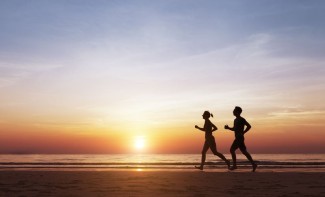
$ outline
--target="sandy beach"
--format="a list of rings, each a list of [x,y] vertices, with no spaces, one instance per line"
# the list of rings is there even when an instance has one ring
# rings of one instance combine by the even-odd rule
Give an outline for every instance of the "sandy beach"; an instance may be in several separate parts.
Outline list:
[[[233,172],[212,172],[188,171],[43,171],[20,171],[10,170],[10,171],[0,171],[0,196],[198,196],[221,196],[225,197],[230,196],[277,196],[281,197],[290,196],[325,196],[325,172],[259,172],[253,173],[245,171]]]

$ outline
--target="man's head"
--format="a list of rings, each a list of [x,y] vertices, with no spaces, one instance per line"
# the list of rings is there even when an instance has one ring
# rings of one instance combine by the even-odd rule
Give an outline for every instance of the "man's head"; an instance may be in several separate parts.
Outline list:
[[[242,111],[241,107],[238,106],[237,105],[233,111],[234,116],[241,116],[239,115],[243,112]]]

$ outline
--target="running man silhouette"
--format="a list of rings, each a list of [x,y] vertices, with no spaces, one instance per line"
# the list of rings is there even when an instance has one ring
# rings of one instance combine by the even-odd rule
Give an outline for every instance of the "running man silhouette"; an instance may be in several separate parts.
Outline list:
[[[195,128],[205,132],[205,142],[202,151],[201,165],[199,166],[195,166],[195,168],[202,170],[203,170],[204,165],[206,158],[206,154],[209,148],[210,148],[214,155],[218,156],[219,157],[224,161],[225,161],[228,167],[229,170],[230,166],[230,161],[229,161],[225,158],[223,154],[222,154],[217,151],[215,139],[211,132],[213,132],[217,130],[217,127],[209,120],[210,116],[213,117],[213,113],[212,115],[209,111],[205,111],[202,116],[203,116],[203,119],[205,119],[205,123],[203,128],[201,128],[196,125],[195,124]]]
[[[247,159],[251,162],[253,170],[251,171],[255,172],[257,165],[253,160],[249,152],[247,151],[246,146],[244,142],[244,134],[248,132],[251,128],[251,126],[242,116],[241,118],[242,109],[239,107],[237,105],[233,111],[233,115],[236,117],[234,121],[234,125],[232,129],[227,125],[226,124],[224,128],[235,132],[235,139],[230,149],[231,155],[232,155],[233,165],[229,170],[233,170],[237,169],[236,156],[235,150],[239,148],[243,154],[247,157]]]

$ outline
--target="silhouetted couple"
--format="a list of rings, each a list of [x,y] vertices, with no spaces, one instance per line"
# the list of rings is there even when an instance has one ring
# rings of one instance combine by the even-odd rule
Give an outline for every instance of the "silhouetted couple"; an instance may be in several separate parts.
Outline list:
[[[218,152],[217,149],[215,139],[211,132],[217,131],[217,127],[209,120],[210,116],[213,117],[213,115],[209,111],[205,111],[202,116],[205,121],[204,127],[202,129],[195,124],[195,128],[205,132],[205,141],[202,152],[201,166],[194,166],[202,171],[203,169],[206,157],[206,154],[209,148],[210,148],[213,154],[221,158],[227,165],[229,170],[233,170],[237,169],[236,155],[235,151],[239,148],[242,152],[252,164],[253,172],[255,172],[257,165],[253,160],[251,156],[247,150],[244,141],[244,134],[251,129],[251,125],[241,116],[242,110],[240,107],[236,106],[232,113],[236,117],[234,121],[234,125],[232,128],[227,125],[226,124],[224,128],[235,132],[235,139],[230,149],[231,155],[232,155],[233,165],[234,166],[230,167],[230,162],[226,159],[224,155]]]

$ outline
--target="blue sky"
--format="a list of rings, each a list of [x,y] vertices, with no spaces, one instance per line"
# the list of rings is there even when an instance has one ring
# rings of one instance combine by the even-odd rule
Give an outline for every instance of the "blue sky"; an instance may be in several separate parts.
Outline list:
[[[324,94],[325,8],[324,1],[201,1],[188,0],[134,1],[28,1],[2,0],[0,4],[0,87],[1,99],[0,109],[7,115],[2,118],[2,122],[17,121],[40,125],[105,125],[118,126],[127,121],[134,126],[147,124],[152,125],[178,122],[186,124],[200,117],[203,110],[209,109],[218,114],[221,121],[232,119],[231,110],[236,104],[250,110],[250,116],[258,122],[264,123],[292,115],[299,121],[315,116],[325,118]]]

